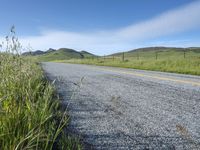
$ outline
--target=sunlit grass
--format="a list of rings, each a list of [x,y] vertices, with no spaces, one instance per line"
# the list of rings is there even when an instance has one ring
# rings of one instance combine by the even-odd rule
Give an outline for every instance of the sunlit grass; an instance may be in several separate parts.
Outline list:
[[[19,150],[23,149],[50,150],[56,147],[58,149],[81,149],[81,145],[77,141],[61,132],[63,132],[63,128],[68,124],[69,118],[66,112],[65,113],[61,112],[60,108],[60,104],[59,100],[57,100],[55,91],[52,84],[51,84],[46,80],[41,68],[36,61],[28,57],[26,58],[22,57],[18,51],[20,47],[18,40],[15,36],[14,31],[10,30],[12,35],[13,36],[5,38],[7,43],[6,48],[3,52],[0,52],[0,150]]]
[[[135,54],[135,56],[130,57],[126,56],[123,62],[121,57],[103,57],[87,59],[73,59],[62,61],[57,60],[57,62],[77,63],[82,64],[89,64],[93,65],[110,66],[119,67],[130,68],[148,70],[160,71],[169,72],[180,73],[187,74],[200,75],[200,55],[198,52],[197,54],[193,53],[187,53],[187,57],[185,59],[182,54],[182,53],[178,52],[174,52],[167,55],[167,53],[165,52],[159,54],[157,60],[155,57],[152,53],[148,52],[141,54],[140,55],[138,59],[137,54]]]

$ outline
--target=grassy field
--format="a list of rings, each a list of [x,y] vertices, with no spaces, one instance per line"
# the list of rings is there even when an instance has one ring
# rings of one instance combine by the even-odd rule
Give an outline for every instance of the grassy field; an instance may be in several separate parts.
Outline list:
[[[63,149],[63,150],[70,149],[81,149],[81,145],[77,141],[77,140],[68,136],[63,132],[63,128],[67,126],[69,119],[66,111],[62,112],[60,109],[60,104],[59,100],[57,100],[53,85],[48,82],[45,78],[42,70],[40,66],[32,59],[23,57],[18,54],[18,50],[19,46],[16,38],[12,36],[10,41],[7,36],[7,40],[6,51],[0,53],[0,150],[19,150],[23,149],[46,150],[50,150],[56,147],[58,150]]]
[[[168,72],[180,73],[187,74],[200,75],[200,50],[188,50],[185,52],[181,50],[167,49],[169,50],[161,51],[139,51],[123,53],[114,54],[109,56],[101,57],[92,57],[89,59],[79,59],[61,60],[57,60],[57,62],[75,63],[82,64],[89,64],[93,65],[110,66],[118,67],[131,68],[147,70],[161,71]]]

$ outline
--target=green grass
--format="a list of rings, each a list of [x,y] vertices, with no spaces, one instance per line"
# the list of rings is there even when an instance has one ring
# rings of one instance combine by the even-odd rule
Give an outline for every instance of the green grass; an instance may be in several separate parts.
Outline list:
[[[14,55],[0,54],[1,65],[0,74],[1,74],[0,79],[0,149],[4,150],[19,149],[44,149],[52,149],[53,145],[55,145],[58,136],[61,132],[63,128],[67,125],[68,121],[68,117],[66,113],[61,112],[59,108],[59,101],[54,98],[55,94],[53,86],[44,79],[43,73],[41,69],[36,63],[31,60],[18,57]],[[73,142],[68,143],[69,139],[73,141],[69,136],[63,145],[66,145],[72,149],[74,147],[82,149],[81,148],[80,144],[73,145]],[[62,138],[61,136],[61,140],[64,141]]]
[[[64,133],[63,128],[68,125],[69,118],[66,111],[62,112],[60,108],[60,101],[56,98],[56,94],[53,85],[48,82],[45,78],[42,70],[38,63],[27,57],[25,58],[18,54],[17,39],[13,36],[10,38],[13,40],[7,39],[6,52],[0,53],[0,150],[23,150],[27,149],[36,150],[50,150],[56,147],[58,149],[81,149],[82,147],[77,140],[69,136]]]
[[[179,50],[179,51],[175,50],[171,49],[173,50],[169,50],[158,52],[156,55],[156,51],[143,51],[128,53],[124,53],[124,62],[122,59],[122,53],[120,54],[103,57],[96,58],[90,59],[79,59],[61,60],[57,60],[57,62],[75,63],[84,64],[98,65],[105,66],[112,66],[117,67],[132,68],[146,70],[150,70],[168,72],[180,73],[185,74],[200,75],[200,50],[191,51],[187,51],[185,54],[185,59],[184,56],[184,52]],[[156,60],[156,56],[157,54],[157,58]]]

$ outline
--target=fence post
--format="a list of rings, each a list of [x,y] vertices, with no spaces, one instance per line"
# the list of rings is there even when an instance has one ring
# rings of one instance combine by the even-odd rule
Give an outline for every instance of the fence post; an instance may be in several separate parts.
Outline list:
[[[113,62],[114,60],[114,54],[113,56]]]
[[[186,57],[186,48],[184,48],[184,60]]]
[[[158,52],[157,51],[155,52],[156,56],[156,61],[158,58]]]
[[[124,51],[122,54],[122,60],[124,63]]]
[[[139,60],[139,52],[137,50],[137,60]]]

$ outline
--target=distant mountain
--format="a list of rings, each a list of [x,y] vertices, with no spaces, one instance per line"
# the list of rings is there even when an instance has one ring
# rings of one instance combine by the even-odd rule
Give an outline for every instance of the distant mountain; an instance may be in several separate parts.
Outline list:
[[[39,50],[31,52],[26,52],[21,55],[29,55],[38,57],[41,61],[45,61],[62,60],[77,58],[79,59],[81,58],[85,58],[94,57],[95,55],[90,53],[86,51],[82,51],[80,52],[73,49],[65,48],[61,48],[57,50],[51,48],[46,51],[41,51]]]
[[[50,49],[45,52],[48,53],[56,51],[56,49],[48,48]]]
[[[126,55],[130,55],[130,56],[138,52],[152,52],[159,51],[157,52],[172,51],[192,51],[198,53],[200,53],[200,47],[190,47],[186,48],[170,47],[143,47],[145,48],[140,48],[132,50],[125,52],[123,53],[126,53]],[[121,52],[119,53],[115,53],[108,56],[115,56],[122,55],[123,52]]]

